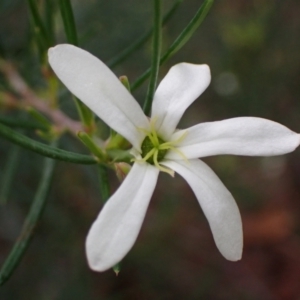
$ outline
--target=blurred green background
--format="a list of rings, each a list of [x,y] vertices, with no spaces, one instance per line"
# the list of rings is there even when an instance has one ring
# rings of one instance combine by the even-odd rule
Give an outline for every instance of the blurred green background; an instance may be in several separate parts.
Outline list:
[[[123,262],[118,277],[111,271],[96,273],[89,270],[85,257],[84,244],[87,232],[102,206],[99,190],[96,168],[61,162],[57,163],[48,203],[26,255],[12,277],[0,290],[0,299],[14,300],[145,299],[226,299],[285,300],[300,299],[300,241],[299,237],[300,201],[300,150],[282,157],[256,158],[229,156],[219,156],[204,159],[222,180],[236,199],[242,215],[245,247],[242,260],[234,263],[225,260],[215,247],[208,224],[192,192],[186,182],[178,176],[173,179],[162,173],[138,240]],[[296,0],[248,0],[216,0],[207,18],[187,45],[160,69],[160,80],[170,67],[178,62],[205,63],[211,67],[212,82],[208,89],[186,112],[179,127],[183,128],[204,121],[212,121],[241,116],[257,116],[280,122],[296,132],[300,130],[300,2]],[[89,0],[81,1],[72,1],[79,35],[80,46],[107,62],[152,26],[152,1]],[[31,86],[37,90],[43,87],[38,58],[34,43],[26,1],[16,0],[0,0],[0,55],[6,59],[12,61]],[[42,157],[26,150],[22,152],[12,189],[7,205],[0,207],[0,264],[4,261],[20,231],[40,178]],[[167,48],[187,24],[201,4],[200,0],[185,0],[163,31],[163,48]],[[127,75],[132,83],[150,65],[151,46],[149,42],[113,71],[119,76]],[[0,178],[13,145],[1,138],[0,143]],[[65,136],[61,143],[61,148],[83,153],[87,151],[73,137]],[[61,92],[61,107],[70,117],[77,118],[69,93]],[[66,42],[59,11],[56,20],[57,44]],[[0,104],[1,115],[18,116],[19,112]],[[145,98],[147,84],[134,93],[140,103]],[[113,191],[119,186],[118,180],[112,172],[110,176]],[[0,91],[5,90],[5,81],[0,73]],[[164,12],[175,2],[164,0]],[[33,131],[25,133],[37,139]]]

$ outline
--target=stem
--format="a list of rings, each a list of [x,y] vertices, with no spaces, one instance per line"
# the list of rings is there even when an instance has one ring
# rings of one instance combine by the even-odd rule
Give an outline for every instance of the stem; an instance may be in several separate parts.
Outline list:
[[[51,41],[49,39],[47,31],[45,26],[40,16],[37,5],[37,1],[35,0],[27,0],[30,11],[32,16],[33,22],[35,27],[38,31],[37,35],[41,37],[42,38],[42,42],[45,50],[51,45]]]
[[[107,65],[111,68],[115,67],[127,59],[133,52],[141,47],[151,36],[153,32],[153,28],[152,28],[144,34],[134,42],[127,47],[118,54],[115,57],[108,61]],[[162,23],[163,26],[168,22],[175,13],[179,7],[183,0],[179,0],[175,2],[175,3],[163,18]]]
[[[4,263],[2,268],[0,272],[0,285],[3,285],[11,276],[23,257],[31,239],[32,238],[39,219],[42,213],[45,206],[48,193],[54,169],[55,161],[46,157],[44,164],[44,168],[42,176],[36,193],[34,198],[29,212],[26,218],[22,229],[19,237],[15,243],[12,249]]]
[[[207,15],[213,3],[213,0],[206,0],[198,10],[193,18],[176,39],[166,52],[160,59],[160,65],[161,65],[177,52],[186,44],[201,24]],[[137,89],[149,76],[151,72],[151,69],[148,69],[132,84],[131,89],[133,91]]]
[[[0,189],[0,205],[3,205],[7,203],[9,195],[9,193],[11,189],[14,176],[18,166],[20,155],[20,147],[15,145],[13,145],[8,158],[7,162],[3,171],[3,176]]]
[[[164,55],[161,60],[161,63],[163,63],[167,60],[177,52],[187,43],[204,20],[208,13],[214,1],[215,0],[206,0],[199,9],[196,13],[195,15],[186,27],[178,37],[173,43],[166,53]]]
[[[55,159],[70,162],[81,164],[95,164],[99,162],[94,158],[92,156],[79,154],[59,149],[36,141],[28,137],[9,128],[2,124],[0,124],[0,135],[6,139],[22,147],[33,151],[41,155]]]
[[[72,134],[77,135],[77,131],[84,131],[83,127],[80,122],[75,121],[71,119],[61,111],[57,109],[52,108],[45,100],[40,98],[31,90],[23,79],[19,74],[12,64],[5,62],[0,61],[0,69],[4,74],[14,91],[18,93],[23,99],[22,104],[28,106],[32,106],[49,117],[55,125],[57,129],[62,131],[68,129]],[[18,104],[20,102],[14,101]],[[12,99],[9,100],[12,101]]]
[[[105,161],[106,159],[106,155],[102,150],[101,148],[97,146],[97,145],[93,140],[87,133],[83,132],[79,132],[78,135],[78,137],[81,141],[90,151],[93,154],[101,161]]]
[[[24,135],[13,130],[2,124],[0,124],[0,136],[10,141],[15,144],[44,156],[59,160],[80,164],[106,164],[110,162],[126,162],[131,163],[133,156],[129,152],[129,151],[117,149],[108,149],[106,152],[109,158],[109,162],[105,161],[98,161],[100,160],[89,155],[85,155],[52,147],[42,143],[34,140]]]
[[[110,195],[110,189],[108,175],[108,171],[107,167],[102,165],[98,165],[98,171],[100,183],[100,192],[103,203],[104,203],[109,199]]]
[[[0,123],[2,123],[10,127],[14,127],[28,129],[34,129],[47,130],[50,128],[42,124],[35,121],[24,120],[18,119],[14,117],[9,117],[0,115]]]
[[[68,42],[73,45],[78,46],[78,40],[76,27],[72,7],[70,1],[71,0],[59,0],[59,5],[62,17],[66,35],[67,37]]]
[[[153,37],[152,50],[153,48],[152,57],[152,62],[150,78],[147,94],[143,109],[146,115],[149,115],[151,109],[153,98],[157,83],[157,80],[160,62],[161,44],[161,4],[160,0],[153,0],[154,12],[154,24]]]
[[[56,5],[55,1],[51,0],[45,0],[44,5],[45,24],[45,27],[48,33],[49,39],[50,40],[52,45],[55,44],[54,24],[55,6]]]

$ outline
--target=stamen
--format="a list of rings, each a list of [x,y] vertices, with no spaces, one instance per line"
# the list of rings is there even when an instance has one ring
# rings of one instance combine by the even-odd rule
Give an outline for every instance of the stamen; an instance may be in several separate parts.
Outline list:
[[[171,146],[179,143],[180,142],[187,136],[188,132],[189,131],[185,131],[178,139],[171,141],[167,142],[166,141],[163,145],[167,144],[165,145],[169,145]]]
[[[189,161],[186,156],[185,156],[183,152],[182,152],[176,148],[172,146],[171,145],[170,150],[171,150],[175,152],[180,156],[184,159],[182,160],[185,160],[185,162],[189,163]]]
[[[169,150],[176,152],[180,156],[186,161],[188,161],[187,157],[179,150],[175,146],[176,144],[181,142],[186,136],[188,132],[186,131],[181,134],[177,139],[172,141],[166,142],[158,136],[155,126],[155,121],[156,123],[157,118],[153,118],[150,122],[150,131],[142,128],[138,128],[138,130],[142,131],[146,136],[141,146],[142,154],[141,152],[142,159],[138,159],[134,161],[146,162],[153,165],[163,172],[167,173],[172,176],[174,176],[174,171],[166,167],[164,167],[158,162],[162,161]]]
[[[151,119],[150,124],[151,133],[155,141],[154,145],[159,146],[159,139],[156,132],[155,128],[155,124],[157,120],[157,117],[154,117],[156,118]]]
[[[144,160],[143,159],[133,158],[129,161],[132,162],[134,163],[135,162],[144,162]]]
[[[149,133],[149,131],[143,128],[139,127],[137,127],[137,131],[138,130],[146,134],[147,136]]]
[[[153,149],[148,152],[148,153],[142,160],[146,162],[153,154],[154,156],[156,152],[158,152],[156,148],[153,148]]]
[[[149,138],[152,144],[152,145],[157,146],[155,145],[159,145],[159,142],[156,141],[154,137],[153,137],[151,133],[149,135],[148,133],[148,138]]]
[[[166,144],[168,143],[162,143],[164,144],[160,144],[159,147],[160,150],[167,150],[171,148],[169,147],[173,147],[173,146]]]
[[[173,141],[170,142],[176,144],[180,142],[187,136],[188,132],[187,130],[185,131],[184,131],[182,135],[177,139]]]
[[[175,172],[172,170],[168,168],[164,167],[161,165],[160,164],[157,168],[162,172],[169,174],[172,178],[173,177],[175,176]]]
[[[157,148],[153,156],[154,165],[158,168],[160,168],[160,165],[159,165],[157,157],[158,157],[158,151]]]
[[[160,164],[159,164],[157,159],[158,155],[158,151],[157,150],[154,154],[153,158],[154,164],[160,171],[167,173],[171,176],[174,177],[175,172],[172,170],[168,168],[164,167]]]
[[[154,140],[154,144],[157,148],[159,145],[159,139],[156,133],[155,132],[152,136]]]

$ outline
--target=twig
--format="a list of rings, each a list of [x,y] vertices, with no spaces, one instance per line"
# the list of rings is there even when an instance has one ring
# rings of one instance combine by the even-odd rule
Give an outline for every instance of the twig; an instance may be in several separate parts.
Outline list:
[[[80,131],[85,131],[81,123],[70,118],[61,111],[59,109],[53,108],[43,99],[37,96],[29,87],[11,63],[5,62],[0,62],[0,71],[2,71],[5,76],[13,89],[22,97],[23,104],[34,107],[34,108],[48,116],[52,121],[60,132],[66,129],[75,135]]]

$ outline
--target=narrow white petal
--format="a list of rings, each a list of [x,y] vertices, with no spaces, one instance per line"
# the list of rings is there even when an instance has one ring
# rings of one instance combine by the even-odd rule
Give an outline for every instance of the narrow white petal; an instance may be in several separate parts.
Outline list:
[[[121,83],[108,67],[97,58],[88,52],[72,45],[64,44],[49,49],[48,54],[51,67],[59,78],[69,90],[85,104],[108,125],[131,142],[133,146],[139,149],[141,142],[144,137],[144,133],[136,128],[148,128],[148,121],[141,108],[137,102]]]
[[[187,132],[186,136],[178,145],[178,150],[182,152],[188,158],[192,158],[203,157],[222,154],[227,154],[253,156],[271,156],[284,154],[292,151],[300,144],[300,135],[292,131],[286,127],[278,123],[265,119],[253,117],[241,117],[214,122],[202,123],[187,129],[176,132],[171,139],[175,140],[185,132]],[[170,151],[166,157],[170,159],[183,159],[177,154]]]
[[[87,259],[91,269],[98,271],[104,271],[112,267],[121,260],[129,251],[136,240],[146,213],[147,208],[157,181],[159,170],[149,164],[143,164],[135,163],[129,173],[120,187],[104,206],[98,217],[93,224],[88,234],[86,242]]]
[[[152,107],[152,118],[156,118],[156,127],[160,134],[164,139],[168,140],[171,135],[174,131],[184,112],[191,104],[195,100],[202,94],[209,84],[211,79],[210,70],[207,65],[197,65],[186,63],[181,63],[172,67],[165,77],[159,85],[155,94]]]
[[[243,246],[243,241],[242,224],[239,210],[233,197],[213,171],[203,162],[197,159],[195,160],[183,161],[169,161],[162,163],[181,175],[188,183],[194,192],[199,202],[210,225],[215,242],[222,255],[227,259],[233,261],[239,260],[241,258]]]

